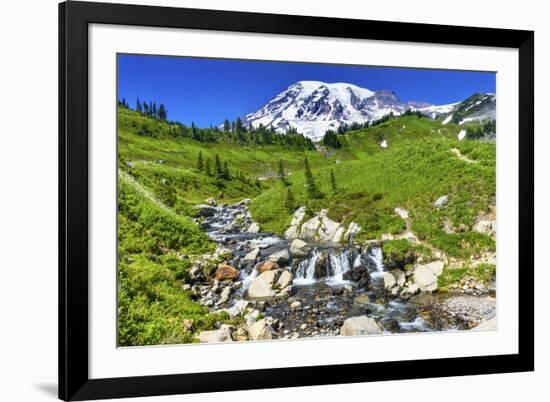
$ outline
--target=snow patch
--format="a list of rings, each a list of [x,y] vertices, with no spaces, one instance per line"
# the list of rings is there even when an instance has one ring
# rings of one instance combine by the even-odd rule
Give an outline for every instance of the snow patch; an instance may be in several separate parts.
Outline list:
[[[458,133],[457,138],[458,136],[458,140],[463,140],[465,138],[466,134],[466,130],[462,130]]]
[[[453,116],[453,114],[452,114],[448,116],[443,120],[442,124],[444,125],[448,124],[451,120]]]

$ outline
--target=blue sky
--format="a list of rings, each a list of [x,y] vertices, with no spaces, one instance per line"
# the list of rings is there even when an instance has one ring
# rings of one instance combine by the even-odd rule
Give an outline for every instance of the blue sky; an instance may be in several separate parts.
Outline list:
[[[168,111],[168,118],[189,124],[193,121],[200,127],[220,124],[226,118],[231,120],[256,110],[280,92],[299,80],[315,80],[329,82],[346,82],[373,90],[389,89],[394,91],[402,101],[423,101],[435,104],[445,104],[463,100],[476,92],[496,92],[496,77],[495,73],[378,67],[302,63],[272,62],[160,56],[128,55],[118,55],[118,91],[120,99],[125,98],[131,107],[135,107],[136,98],[164,103]]]

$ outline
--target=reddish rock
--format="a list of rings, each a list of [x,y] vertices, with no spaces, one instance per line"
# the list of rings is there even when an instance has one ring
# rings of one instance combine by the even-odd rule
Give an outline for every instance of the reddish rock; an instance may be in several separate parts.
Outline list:
[[[278,269],[279,267],[278,263],[273,261],[266,261],[262,263],[261,262],[258,266],[257,264],[256,270],[260,273],[262,273],[268,271]]]
[[[228,280],[233,280],[238,278],[240,274],[239,270],[227,264],[220,264],[215,274],[215,279],[219,281]]]

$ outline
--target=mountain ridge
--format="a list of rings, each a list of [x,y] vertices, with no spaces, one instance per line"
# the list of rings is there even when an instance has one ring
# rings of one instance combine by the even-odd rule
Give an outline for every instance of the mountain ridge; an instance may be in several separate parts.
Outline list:
[[[460,124],[471,121],[481,121],[486,118],[495,118],[496,98],[494,94],[476,93],[463,101],[442,105],[433,105],[427,102],[417,101],[402,102],[393,90],[372,90],[348,83],[330,83],[319,81],[298,81],[279,93],[256,111],[246,114],[243,118],[245,125],[271,127],[282,134],[292,128],[314,141],[319,141],[327,130],[337,131],[341,126],[356,123],[363,124],[380,118],[389,114],[400,115],[408,110],[417,111],[433,119],[443,118],[446,124],[450,122]],[[460,111],[460,120],[452,116],[456,111]],[[461,108],[462,103],[473,99],[472,103]],[[479,105],[483,108],[481,112]]]

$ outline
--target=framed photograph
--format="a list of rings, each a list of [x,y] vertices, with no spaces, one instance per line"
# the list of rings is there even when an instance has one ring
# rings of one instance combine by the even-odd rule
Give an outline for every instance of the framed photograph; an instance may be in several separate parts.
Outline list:
[[[81,2],[71,1],[59,5],[59,236],[59,397],[65,401],[527,371],[534,370],[534,259],[533,244],[534,32],[527,31]]]

